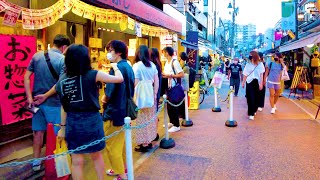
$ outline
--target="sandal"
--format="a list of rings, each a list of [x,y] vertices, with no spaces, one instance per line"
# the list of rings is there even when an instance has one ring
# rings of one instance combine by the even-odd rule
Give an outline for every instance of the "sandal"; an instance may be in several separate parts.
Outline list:
[[[146,146],[140,145],[139,145],[135,147],[135,151],[140,152],[148,152],[150,146],[148,143],[148,146],[144,147]],[[151,146],[152,148],[152,143]]]
[[[115,174],[113,170],[112,169],[108,169],[107,171],[106,169],[106,174],[110,176],[118,176],[118,174]]]

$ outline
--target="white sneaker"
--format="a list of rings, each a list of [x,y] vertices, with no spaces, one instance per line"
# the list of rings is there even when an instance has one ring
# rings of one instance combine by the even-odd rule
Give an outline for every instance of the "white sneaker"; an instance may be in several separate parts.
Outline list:
[[[258,106],[258,111],[262,112],[263,108],[259,107]]]
[[[170,132],[175,132],[180,131],[180,127],[173,126],[167,131]]]
[[[276,108],[272,108],[271,110],[271,114],[274,114],[276,110]]]
[[[172,123],[168,123],[168,128],[170,128],[174,125]],[[165,124],[163,126],[165,129]]]
[[[41,168],[41,161],[37,160],[33,162],[32,165],[33,171],[39,171]]]
[[[254,116],[249,116],[249,120],[254,120]]]

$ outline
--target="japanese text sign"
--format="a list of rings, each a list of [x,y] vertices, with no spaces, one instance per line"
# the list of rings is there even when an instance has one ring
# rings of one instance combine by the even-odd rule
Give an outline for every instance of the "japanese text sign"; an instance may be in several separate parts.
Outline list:
[[[31,113],[27,112],[22,108],[25,104],[27,99],[25,92],[24,85],[24,75],[26,71],[30,61],[32,57],[36,52],[36,38],[32,36],[3,35],[0,35],[0,87],[1,89],[0,94],[1,98],[0,105],[2,114],[1,118],[2,122],[2,125],[10,124],[18,121],[27,119],[32,117]]]

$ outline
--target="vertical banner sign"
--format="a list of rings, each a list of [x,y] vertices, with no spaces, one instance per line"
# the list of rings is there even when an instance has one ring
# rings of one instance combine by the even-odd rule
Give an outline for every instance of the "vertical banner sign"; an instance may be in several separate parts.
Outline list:
[[[36,52],[36,38],[32,36],[5,35],[0,35],[0,86],[1,90],[0,93],[1,99],[0,104],[2,115],[2,125],[10,124],[16,122],[27,119],[32,117],[31,113],[27,112],[22,108],[25,104],[27,99],[24,88],[24,75],[26,71],[30,61],[32,57]]]
[[[282,2],[282,19],[281,26],[282,30],[295,30],[296,23],[295,10],[295,2],[291,1],[292,2]]]
[[[194,48],[187,47],[188,61],[188,66],[193,68],[196,69],[198,56],[198,50],[196,49],[192,49]],[[198,46],[198,31],[188,31],[187,34],[187,39],[186,37],[187,42],[188,42],[195,45],[196,46]]]

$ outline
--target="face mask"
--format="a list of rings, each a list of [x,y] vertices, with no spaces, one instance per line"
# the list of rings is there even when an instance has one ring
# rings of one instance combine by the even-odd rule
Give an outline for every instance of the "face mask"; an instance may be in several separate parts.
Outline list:
[[[250,60],[252,60],[252,56],[250,54],[249,59]]]
[[[114,59],[111,53],[107,53],[107,59],[111,61],[109,62],[114,62]]]

